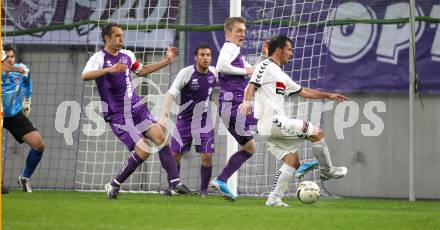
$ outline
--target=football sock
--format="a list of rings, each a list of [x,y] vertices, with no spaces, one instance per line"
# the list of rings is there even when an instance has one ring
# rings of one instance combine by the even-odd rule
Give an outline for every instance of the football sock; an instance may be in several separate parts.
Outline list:
[[[170,186],[173,187],[180,183],[179,174],[176,162],[172,154],[171,153],[169,145],[166,145],[159,150],[159,158],[162,166],[165,170],[167,173],[167,178],[170,183]]]
[[[206,191],[208,188],[209,183],[211,178],[212,170],[212,166],[207,166],[201,165],[200,170],[201,179],[200,190],[202,191]]]
[[[288,165],[284,164],[280,167],[280,168],[278,172],[276,174],[274,179],[274,183],[268,199],[269,202],[272,202],[283,197],[286,190],[287,190],[289,182],[293,180],[294,176],[294,173],[296,169]]]
[[[249,153],[244,150],[239,150],[231,156],[227,163],[227,164],[223,170],[218,177],[218,179],[224,182],[228,182],[227,181],[231,175],[239,169],[243,163],[249,159],[253,154]]]
[[[36,168],[42,157],[43,152],[41,152],[31,149],[28,154],[25,167],[22,174],[23,177],[30,178]]]
[[[112,186],[116,187],[120,187],[120,184],[122,184],[136,169],[141,163],[142,165],[143,160],[134,152],[125,160],[121,168],[116,177],[111,183]]]
[[[321,139],[321,140],[314,142],[311,143],[313,153],[319,162],[320,166],[320,169],[324,171],[328,171],[332,169],[333,167],[330,157],[330,154],[327,146],[324,139]]]

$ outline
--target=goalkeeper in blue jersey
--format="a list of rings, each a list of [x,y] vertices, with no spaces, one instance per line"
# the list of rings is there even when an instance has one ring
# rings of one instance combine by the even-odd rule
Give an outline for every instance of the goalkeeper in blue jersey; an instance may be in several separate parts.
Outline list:
[[[31,74],[27,66],[15,63],[15,50],[11,47],[5,47],[6,58],[3,62],[15,67],[19,67],[24,70],[23,73],[15,72],[2,72],[2,103],[4,115],[4,121],[3,125],[14,137],[19,143],[27,143],[31,148],[27,158],[25,167],[22,173],[18,178],[18,182],[24,192],[32,192],[30,181],[31,176],[41,159],[44,149],[44,142],[42,137],[31,121],[28,118],[31,108],[32,85],[31,78]]]

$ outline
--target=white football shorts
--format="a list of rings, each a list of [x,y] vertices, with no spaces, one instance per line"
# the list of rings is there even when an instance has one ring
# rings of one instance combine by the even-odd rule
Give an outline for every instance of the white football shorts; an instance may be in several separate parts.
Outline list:
[[[265,138],[267,150],[274,155],[277,159],[282,160],[284,156],[290,153],[295,153],[298,149],[302,142],[308,138],[313,132],[314,127],[312,123],[303,120],[297,119],[292,119],[285,116],[279,115],[275,115],[270,118],[259,120],[257,126],[259,134]]]

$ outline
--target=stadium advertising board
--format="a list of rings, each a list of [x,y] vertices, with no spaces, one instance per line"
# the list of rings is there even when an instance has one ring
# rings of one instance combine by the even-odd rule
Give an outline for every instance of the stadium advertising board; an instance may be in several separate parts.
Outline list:
[[[176,18],[177,12],[178,1],[158,1],[150,4],[150,1],[145,0],[135,1],[124,1],[122,2],[110,0],[89,1],[81,0],[45,0],[41,1],[19,0],[8,0],[3,2],[2,7],[3,14],[6,20],[3,20],[3,30],[7,32],[21,30],[26,30],[49,26],[62,25],[71,25],[86,20],[107,22],[107,20],[116,21],[122,25],[134,25],[157,24],[166,15],[172,18]],[[91,45],[102,44],[99,27],[94,24],[86,24],[69,30],[58,30],[46,32],[40,32],[30,35],[4,37],[6,43],[25,44],[45,44],[68,45]],[[144,29],[145,33],[137,30],[127,30],[124,35],[131,38],[126,41],[127,47],[161,48],[165,48],[174,42],[175,30],[165,30],[161,29],[149,30]],[[137,6],[144,6],[142,10],[138,10]]]
[[[330,50],[331,55],[329,59],[327,73],[325,80],[325,87],[330,90],[335,90],[348,92],[353,91],[384,92],[408,92],[408,55],[409,40],[408,36],[409,24],[391,24],[387,25],[373,24],[354,24],[356,25],[336,26],[332,32]],[[423,92],[440,92],[440,79],[438,75],[440,68],[440,28],[438,24],[420,21],[416,23],[416,49],[417,71],[422,84],[421,88]],[[386,1],[352,1],[345,3],[341,3],[338,8],[337,19],[349,18],[355,11],[359,19],[392,19],[402,17],[408,17],[408,3],[402,2]],[[440,17],[440,5],[430,1],[423,1],[417,8],[417,16],[430,16],[436,18]]]
[[[408,92],[408,24],[402,23],[398,24],[353,24],[334,27],[332,31],[327,59],[327,68],[324,80],[318,85],[328,90],[346,92]],[[440,93],[440,79],[437,75],[440,70],[440,27],[435,23],[419,21],[416,24],[416,46],[417,72],[422,83],[421,88],[423,92]],[[337,9],[336,19],[344,19],[348,18],[373,20],[380,19],[392,19],[409,17],[408,3],[401,1],[358,0],[340,3]],[[207,24],[221,24],[228,15],[229,6],[215,1],[191,1],[190,4],[201,4],[214,14],[194,14],[188,19],[192,23]],[[188,41],[190,51],[200,42],[206,42],[214,48],[213,57],[216,57],[224,41],[224,34],[222,30],[217,32],[190,33]],[[252,1],[252,4],[245,0],[241,14],[248,20],[265,19],[262,15],[265,11],[267,2],[261,1]],[[440,18],[440,5],[433,1],[422,1],[417,7],[417,16],[430,16],[434,18]],[[252,56],[258,48],[258,44],[252,45],[254,35],[259,26],[249,26],[244,48],[246,53]],[[288,34],[293,33],[293,30],[281,29],[280,33]],[[188,51],[187,61],[191,63],[193,59]],[[266,33],[270,37],[272,32]],[[323,39],[316,37],[312,39]]]

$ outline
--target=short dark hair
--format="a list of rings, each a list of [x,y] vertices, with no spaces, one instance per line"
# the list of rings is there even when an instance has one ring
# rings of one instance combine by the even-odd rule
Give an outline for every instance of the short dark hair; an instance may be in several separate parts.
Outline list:
[[[104,36],[107,35],[111,36],[112,32],[112,28],[115,27],[121,28],[122,30],[122,27],[118,24],[111,22],[109,23],[104,25],[101,30],[102,30],[101,33],[102,39],[105,45],[106,42],[105,41]]]
[[[16,52],[14,48],[10,45],[5,45],[4,48],[5,53],[6,52],[13,51],[13,52],[15,56]]]
[[[286,46],[286,42],[289,41],[293,46],[293,41],[288,37],[284,35],[279,35],[274,37],[270,40],[269,45],[268,55],[271,56],[272,56],[276,49],[278,48],[282,49]]]
[[[234,24],[236,23],[240,23],[244,24],[246,23],[245,19],[244,19],[241,17],[230,17],[226,19],[224,25],[224,29],[225,33],[227,31],[232,31],[233,27]]]
[[[198,55],[198,51],[201,49],[209,49],[212,53],[212,50],[210,46],[205,43],[201,43],[203,44],[199,44],[194,51],[194,56],[197,56]]]

